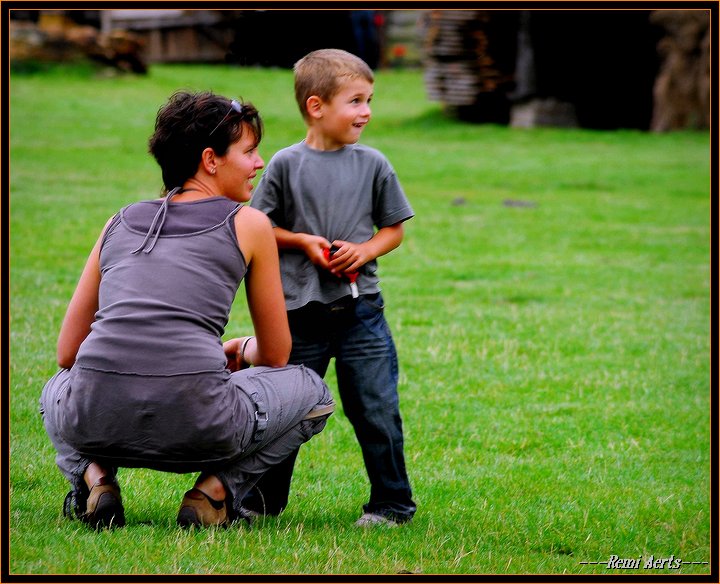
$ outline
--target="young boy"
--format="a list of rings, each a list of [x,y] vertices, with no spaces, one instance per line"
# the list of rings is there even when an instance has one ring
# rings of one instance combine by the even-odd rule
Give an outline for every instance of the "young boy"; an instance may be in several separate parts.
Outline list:
[[[334,356],[339,392],[345,413],[353,426],[363,455],[371,486],[370,498],[356,526],[396,525],[410,521],[416,510],[405,466],[402,428],[397,391],[398,373],[397,353],[383,312],[384,306],[378,283],[376,259],[399,246],[403,238],[403,223],[414,213],[388,160],[378,151],[357,143],[370,118],[374,76],[366,62],[343,50],[327,49],[311,52],[295,64],[295,96],[307,127],[306,140],[279,151],[269,162],[250,204],[266,213],[272,221],[280,254],[282,279],[293,342],[290,363],[305,365],[324,377],[330,360]],[[242,505],[251,510],[275,515],[285,507],[296,454],[268,473]]]

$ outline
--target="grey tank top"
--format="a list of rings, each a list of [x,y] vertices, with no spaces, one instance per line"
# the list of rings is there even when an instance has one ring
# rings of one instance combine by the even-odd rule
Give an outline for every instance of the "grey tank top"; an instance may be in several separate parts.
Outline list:
[[[233,220],[241,205],[221,196],[184,203],[175,203],[171,200],[177,189],[161,200],[143,201],[126,206],[114,217],[107,229],[101,244],[100,258],[101,280],[99,292],[99,308],[90,332],[79,349],[76,364],[84,368],[113,373],[159,376],[169,376],[206,372],[222,372],[227,364],[221,340],[237,290],[247,270],[245,258],[239,248]]]

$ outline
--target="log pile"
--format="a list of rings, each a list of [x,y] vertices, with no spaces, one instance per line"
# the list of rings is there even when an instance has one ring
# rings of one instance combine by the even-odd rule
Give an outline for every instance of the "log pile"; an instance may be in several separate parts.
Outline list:
[[[490,121],[504,122],[509,114],[509,103],[507,95],[513,85],[516,46],[517,18],[515,12],[484,10],[433,10],[426,14],[420,29],[424,39],[423,50],[424,80],[428,98],[456,109],[465,117]]]
[[[26,21],[11,21],[9,50],[11,62],[15,64],[38,62],[71,62],[86,59],[101,63],[122,71],[138,73],[147,73],[147,67],[142,56],[143,43],[133,34],[122,30],[117,30],[102,34],[96,27],[76,24],[62,15],[46,14],[37,23]]]
[[[654,107],[651,129],[655,131],[666,131],[689,128],[696,129],[709,128],[710,116],[710,12],[702,10],[659,10],[653,12],[650,17],[652,22],[664,29],[665,35],[658,44],[658,49],[662,62],[653,90]]]
[[[443,103],[458,117],[477,122],[510,123],[515,126],[576,126],[601,129],[628,128],[661,131],[686,128],[708,128],[710,112],[710,10],[620,10],[435,10],[424,13],[423,38],[425,86],[429,99]]]
[[[512,71],[502,67],[491,41],[493,30],[490,26],[494,19],[491,11],[475,10],[432,10],[425,24],[426,28],[424,52],[425,62],[425,82],[430,99],[457,106],[475,104],[478,94],[498,91],[513,80]]]

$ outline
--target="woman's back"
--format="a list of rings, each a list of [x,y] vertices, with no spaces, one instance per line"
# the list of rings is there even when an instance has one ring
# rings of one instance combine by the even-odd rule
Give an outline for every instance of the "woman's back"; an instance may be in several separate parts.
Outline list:
[[[139,202],[125,208],[113,219],[105,233],[100,254],[101,281],[99,292],[99,308],[91,332],[80,347],[76,361],[80,367],[109,372],[152,375],[175,375],[185,373],[221,371],[226,367],[221,339],[238,286],[248,268],[238,245],[233,218],[241,206],[221,196],[184,203],[161,200]]]

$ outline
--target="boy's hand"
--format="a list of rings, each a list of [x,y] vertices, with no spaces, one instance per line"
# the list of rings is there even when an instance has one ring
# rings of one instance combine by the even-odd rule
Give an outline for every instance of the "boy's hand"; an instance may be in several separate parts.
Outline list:
[[[336,248],[327,267],[332,273],[339,276],[357,271],[365,264],[379,257],[388,253],[400,245],[404,235],[403,223],[402,222],[381,228],[375,233],[371,239],[362,243],[355,243],[342,240],[334,240],[331,247]]]
[[[331,246],[330,242],[325,237],[308,234],[303,234],[302,245],[303,250],[312,263],[325,269],[328,269],[328,262],[324,254],[324,250],[330,248]]]
[[[331,246],[336,249],[332,254],[327,268],[334,274],[338,275],[350,272],[355,272],[366,263],[375,258],[367,254],[365,245],[360,243],[354,243],[341,240],[335,240]]]

